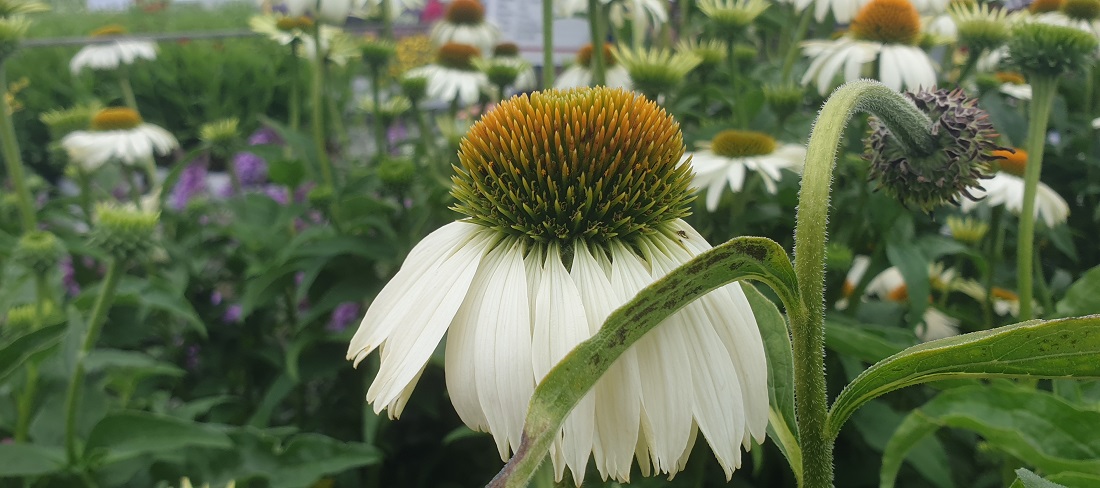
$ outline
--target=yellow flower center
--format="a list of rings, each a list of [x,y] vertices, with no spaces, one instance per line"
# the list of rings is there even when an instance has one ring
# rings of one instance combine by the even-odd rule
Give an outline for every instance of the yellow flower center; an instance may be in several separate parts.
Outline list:
[[[96,131],[126,130],[135,128],[142,124],[143,120],[139,113],[133,109],[122,107],[111,107],[99,111],[92,119],[91,128]]]
[[[93,30],[90,34],[91,37],[110,37],[124,35],[128,33],[127,29],[120,25],[109,25]]]
[[[576,63],[581,66],[587,67],[591,67],[592,58],[594,49],[591,43],[583,47],[577,52],[576,59]],[[611,66],[615,64],[616,60],[613,54],[613,50],[611,44],[604,44],[604,54],[605,66]]]
[[[1034,0],[1029,7],[1030,12],[1035,13],[1053,12],[1059,10],[1063,4],[1062,0]]]
[[[859,11],[851,23],[850,31],[857,39],[892,44],[903,44],[914,45],[920,40],[921,28],[919,13],[908,0],[872,0]]]
[[[453,0],[449,6],[446,14],[446,18],[448,22],[455,24],[473,25],[482,23],[485,15],[485,10],[481,3],[477,0]]]
[[[777,145],[775,139],[761,132],[734,130],[724,130],[716,135],[711,142],[711,151],[717,155],[729,158],[737,158],[765,155],[773,153]]]
[[[1062,12],[1068,17],[1072,19],[1088,21],[1094,20],[1100,17],[1100,0],[1064,0],[1061,7]]]
[[[314,25],[314,21],[310,18],[306,16],[289,17],[284,16],[277,19],[276,26],[279,30],[285,31],[300,30],[310,30]]]
[[[1022,74],[1015,72],[998,72],[993,75],[1000,83],[1007,83],[1011,84],[1018,85],[1026,84],[1026,81]]]
[[[1018,301],[1019,299],[1018,295],[1011,291],[1003,288],[995,287],[990,288],[990,295],[994,298],[1009,301]]]
[[[889,291],[886,297],[889,301],[900,302],[907,301],[908,297],[907,286],[903,284]]]
[[[437,52],[437,61],[440,65],[460,70],[471,71],[476,69],[473,64],[473,59],[480,56],[480,50],[476,47],[471,45],[451,42],[441,46]]]
[[[1015,149],[1013,150],[996,150],[991,153],[996,157],[1000,166],[1000,170],[1017,176],[1023,177],[1027,163],[1028,153],[1021,149]]]
[[[631,239],[661,231],[665,223],[689,214],[691,168],[679,164],[684,148],[679,125],[655,103],[627,90],[599,87],[537,92],[505,100],[474,124],[460,144],[458,173],[453,178],[454,210],[469,216],[469,221],[536,242],[556,241],[566,243],[579,239],[595,244]]]

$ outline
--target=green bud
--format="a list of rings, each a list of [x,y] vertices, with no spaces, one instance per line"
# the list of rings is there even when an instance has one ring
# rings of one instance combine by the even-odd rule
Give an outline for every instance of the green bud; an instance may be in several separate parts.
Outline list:
[[[763,88],[765,99],[768,105],[780,120],[784,120],[799,110],[803,104],[804,94],[805,90],[801,85],[793,84],[777,84],[775,85],[765,85]]]
[[[846,270],[851,267],[854,257],[853,251],[848,247],[840,243],[829,242],[826,247],[826,267],[830,270]]]
[[[327,185],[319,185],[310,189],[307,195],[308,202],[315,208],[324,208],[331,204],[334,198],[334,191],[332,187]]]
[[[200,128],[199,134],[200,140],[216,151],[227,154],[232,150],[238,139],[239,135],[239,120],[236,118],[229,118],[203,124]]]
[[[79,104],[66,109],[48,111],[39,116],[39,120],[49,128],[52,137],[56,142],[72,132],[79,130],[86,130],[90,127],[93,118],[103,107],[99,101],[94,101],[87,104]]]
[[[378,39],[366,39],[360,46],[360,51],[363,61],[372,73],[380,73],[383,68],[396,56],[396,44],[389,41]]]
[[[6,17],[0,18],[0,62],[9,58],[18,48],[25,37],[30,24],[30,22],[20,16],[14,17]]]
[[[45,300],[41,305],[34,303],[24,304],[10,308],[7,312],[5,322],[6,328],[13,331],[31,329],[41,326],[53,325],[65,321],[65,316],[52,300]]]
[[[984,237],[990,228],[988,223],[969,217],[952,216],[947,217],[946,222],[953,238],[960,242],[972,245],[977,245]]]
[[[26,233],[20,238],[12,255],[13,260],[34,271],[39,274],[44,274],[55,268],[65,253],[65,248],[59,239],[52,232],[37,230]]]
[[[144,211],[131,204],[121,205],[114,203],[98,203],[95,210],[95,225],[93,229],[92,238],[93,243],[115,257],[121,259],[125,259],[144,255],[153,249],[154,235],[159,218],[159,212]]]
[[[428,81],[426,77],[422,76],[405,76],[400,81],[401,93],[414,104],[416,104],[423,100],[426,94]]]
[[[1087,67],[1097,49],[1097,40],[1094,35],[1074,28],[1035,22],[1026,22],[1015,27],[1008,42],[1010,60],[1026,77],[1041,76],[1056,78],[1068,72],[1079,70]]]
[[[386,158],[379,163],[376,169],[376,173],[379,180],[390,189],[397,191],[401,191],[405,189],[415,180],[417,173],[417,167],[411,160],[404,158]]]

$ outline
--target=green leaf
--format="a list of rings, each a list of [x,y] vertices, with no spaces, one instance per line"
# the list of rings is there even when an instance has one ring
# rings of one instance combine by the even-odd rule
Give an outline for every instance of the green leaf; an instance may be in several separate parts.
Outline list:
[[[943,427],[961,428],[976,432],[990,445],[1047,472],[1074,471],[1096,475],[1100,474],[1100,411],[1077,406],[1052,394],[1015,384],[999,384],[960,387],[945,391],[908,416],[898,428],[884,452],[880,481],[883,488],[892,487],[902,460],[916,443]]]
[[[788,462],[800,484],[802,475],[801,464],[802,459],[794,407],[793,354],[789,329],[786,319],[773,303],[747,282],[741,285],[756,318],[764,343],[768,369],[769,407],[770,405],[768,432],[769,437],[773,439]]]
[[[733,239],[701,254],[639,292],[632,300],[612,313],[594,336],[578,345],[559,362],[537,386],[529,406],[521,442],[513,457],[490,483],[492,487],[524,487],[545,457],[567,414],[620,355],[647,332],[684,306],[715,289],[738,280],[755,279],[769,285],[787,305],[796,304],[796,277],[785,251],[774,241],[757,237],[742,237]]]
[[[850,415],[867,401],[899,388],[937,380],[982,377],[1032,377],[1049,378],[1072,377],[1100,377],[1100,315],[1047,321],[1032,321],[928,342],[911,347],[872,366],[845,387],[833,404],[826,427],[827,436],[834,438]]]
[[[904,279],[907,291],[909,303],[909,318],[912,324],[922,320],[924,312],[927,308],[930,294],[929,265],[928,260],[918,246],[912,240],[892,239],[886,245],[886,254],[891,264],[899,269]]]
[[[179,377],[185,374],[184,370],[172,364],[156,360],[143,352],[106,349],[96,349],[90,353],[84,364],[88,372],[103,370],[122,370],[136,377],[153,376],[168,376]]]
[[[1100,313],[1100,265],[1085,272],[1083,276],[1075,282],[1067,289],[1065,297],[1056,304],[1057,313],[1061,316],[1075,316]]]
[[[103,449],[107,450],[106,464],[120,461],[140,455],[177,449],[188,446],[198,446],[220,448],[231,448],[232,443],[229,437],[221,430],[212,426],[177,418],[140,411],[123,411],[110,414],[98,423],[89,435],[85,450],[86,458],[96,450]]]
[[[293,438],[278,456],[279,466],[271,475],[271,487],[276,488],[294,488],[309,486],[323,476],[338,473],[351,468],[375,464],[382,459],[381,451],[375,447],[358,443],[344,442],[318,434],[301,434]]]
[[[857,324],[850,324],[838,320],[826,319],[825,340],[826,347],[841,354],[854,357],[868,363],[874,363],[898,353],[915,343],[916,339],[912,332],[904,328]]]
[[[33,355],[59,343],[67,328],[67,324],[62,323],[43,327],[23,334],[0,347],[0,382],[9,375],[21,368],[26,361]]]
[[[1015,471],[1018,477],[1009,488],[1067,488],[1065,485],[1058,484],[1043,478],[1031,471],[1024,468],[1020,468]]]
[[[65,466],[65,455],[61,447],[49,447],[32,444],[0,444],[0,470],[0,478],[47,475],[62,470]]]

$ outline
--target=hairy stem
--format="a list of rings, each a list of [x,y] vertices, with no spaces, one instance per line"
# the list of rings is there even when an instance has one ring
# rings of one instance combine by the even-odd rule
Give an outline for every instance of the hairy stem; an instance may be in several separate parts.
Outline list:
[[[1033,318],[1033,282],[1034,272],[1033,257],[1037,187],[1039,183],[1047,128],[1054,96],[1056,92],[1057,79],[1047,76],[1035,76],[1031,81],[1033,96],[1030,107],[1029,126],[1026,141],[1028,156],[1024,178],[1025,186],[1018,233],[1017,250],[1017,283],[1020,305],[1020,320],[1029,320]]]

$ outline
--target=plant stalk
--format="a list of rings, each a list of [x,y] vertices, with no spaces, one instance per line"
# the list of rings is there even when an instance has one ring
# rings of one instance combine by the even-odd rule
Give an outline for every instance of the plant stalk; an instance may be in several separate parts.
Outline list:
[[[0,97],[0,138],[8,176],[15,191],[20,212],[24,231],[29,232],[36,229],[37,223],[33,200],[27,185],[19,147],[12,120],[12,109],[6,97]],[[5,63],[0,62],[0,87],[7,87]]]
[[[604,48],[605,38],[602,14],[602,8],[599,0],[588,0],[588,13],[590,33],[592,40],[592,61],[591,65],[592,73],[592,84],[597,86],[600,85],[606,85],[606,61],[604,57]]]
[[[554,0],[542,0],[542,18],[543,40],[543,66],[542,73],[544,90],[553,88],[555,73],[553,24],[554,18]]]
[[[1025,321],[1034,318],[1033,307],[1033,282],[1034,272],[1033,257],[1037,185],[1039,184],[1047,128],[1057,84],[1056,78],[1048,76],[1034,76],[1030,81],[1032,86],[1033,98],[1030,105],[1029,126],[1026,141],[1028,156],[1024,177],[1025,187],[1019,225],[1017,247],[1017,285],[1020,303],[1020,320]]]
[[[330,160],[327,153],[327,147],[325,133],[325,103],[324,98],[325,76],[325,67],[324,54],[321,44],[320,27],[314,29],[315,51],[315,60],[311,90],[311,108],[312,114],[311,127],[317,155],[317,159],[324,183],[330,187],[334,187],[334,178]]]

